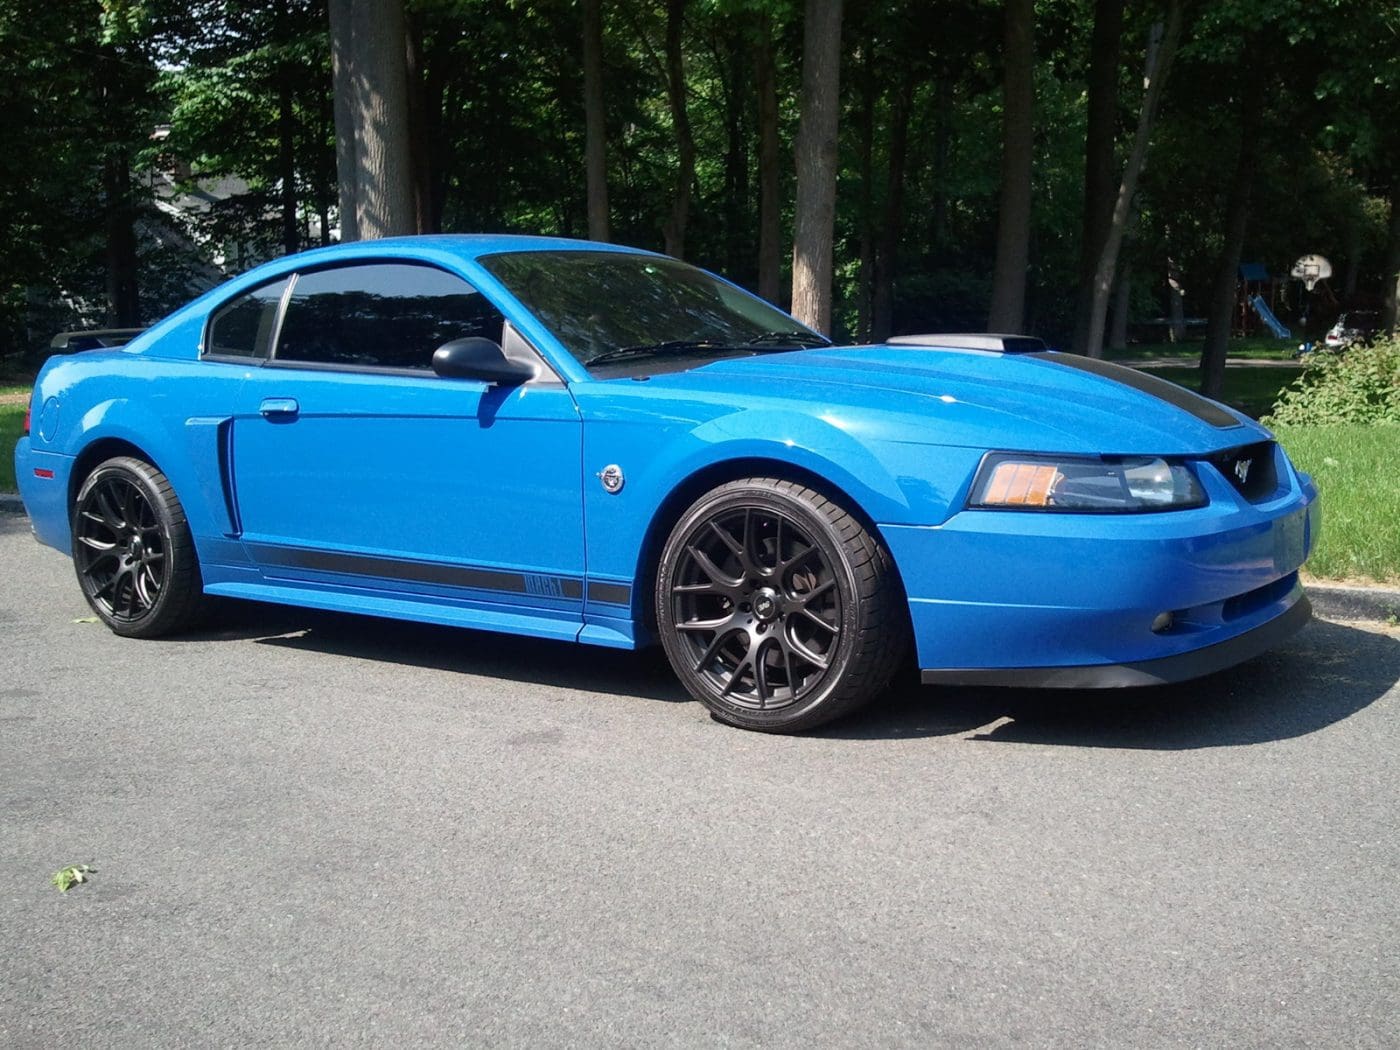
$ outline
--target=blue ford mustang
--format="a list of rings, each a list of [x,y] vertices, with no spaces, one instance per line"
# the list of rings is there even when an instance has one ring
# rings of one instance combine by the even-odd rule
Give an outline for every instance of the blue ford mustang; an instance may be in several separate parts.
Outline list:
[[[727,282],[662,255],[584,242],[490,235],[359,242],[280,259],[222,285],[120,348],[52,359],[36,381],[31,431],[16,447],[17,477],[38,539],[72,555],[81,589],[99,617],[120,635],[156,636],[191,626],[213,594],[631,648],[659,640],[686,689],[723,721],[753,729],[791,732],[822,724],[872,698],[913,648],[925,682],[1092,687],[1176,682],[1239,662],[1288,637],[1310,614],[1297,576],[1320,526],[1317,493],[1262,428],[1227,408],[1146,375],[1008,337],[906,337],[890,345],[840,348]]]

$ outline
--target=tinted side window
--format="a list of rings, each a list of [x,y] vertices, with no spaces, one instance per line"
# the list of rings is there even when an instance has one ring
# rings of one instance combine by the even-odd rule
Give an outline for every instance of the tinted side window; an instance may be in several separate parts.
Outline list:
[[[255,358],[267,358],[278,307],[289,279],[285,279],[266,285],[234,300],[217,311],[211,321],[205,353],[209,355]]]
[[[343,267],[300,275],[293,289],[276,350],[277,360],[355,366],[430,369],[433,352],[446,341],[478,335],[501,342],[504,317],[477,291],[460,278],[427,266],[385,263]]]

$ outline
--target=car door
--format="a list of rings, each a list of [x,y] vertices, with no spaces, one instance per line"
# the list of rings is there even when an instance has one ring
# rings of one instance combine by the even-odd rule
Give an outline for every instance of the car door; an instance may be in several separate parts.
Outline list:
[[[288,290],[271,358],[244,383],[233,425],[231,474],[243,543],[265,578],[481,606],[526,606],[576,616],[582,605],[581,424],[572,396],[542,364],[542,377],[511,388],[435,375],[431,355],[442,342],[471,335],[513,342],[515,354],[532,354],[489,301],[460,277],[434,267],[400,262],[364,262],[299,273]]]

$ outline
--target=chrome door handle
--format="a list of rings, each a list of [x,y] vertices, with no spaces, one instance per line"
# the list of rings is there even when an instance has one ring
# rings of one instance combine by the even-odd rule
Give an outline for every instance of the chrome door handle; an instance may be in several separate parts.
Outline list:
[[[267,418],[280,417],[295,417],[299,411],[298,402],[292,398],[266,398],[261,401],[259,410],[262,416]]]

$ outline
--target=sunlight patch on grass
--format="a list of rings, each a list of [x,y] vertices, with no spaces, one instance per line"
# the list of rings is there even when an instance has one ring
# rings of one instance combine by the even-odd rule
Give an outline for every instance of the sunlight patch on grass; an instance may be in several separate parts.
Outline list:
[[[1282,426],[1275,428],[1277,436],[1298,469],[1312,475],[1322,495],[1323,519],[1321,538],[1305,570],[1313,576],[1330,579],[1359,579],[1390,583],[1400,582],[1400,459],[1400,427],[1338,424],[1323,426]]]
[[[1199,361],[1203,348],[1203,340],[1189,340],[1179,343],[1164,342],[1132,344],[1122,349],[1107,351],[1106,356],[1111,360],[1154,359],[1177,359],[1194,364]],[[1280,340],[1264,337],[1252,337],[1240,339],[1232,339],[1227,346],[1227,358],[1259,360],[1291,360],[1298,347],[1299,339]]]
[[[1227,369],[1224,376],[1224,387],[1220,400],[1255,418],[1267,414],[1272,410],[1282,388],[1297,379],[1301,371],[1290,368],[1255,368],[1242,367]],[[1164,368],[1153,370],[1152,374],[1192,390],[1200,391],[1200,371],[1194,368]]]
[[[0,492],[13,493],[17,491],[14,470],[14,448],[22,432],[24,415],[27,406],[23,403],[6,405],[0,404]]]

